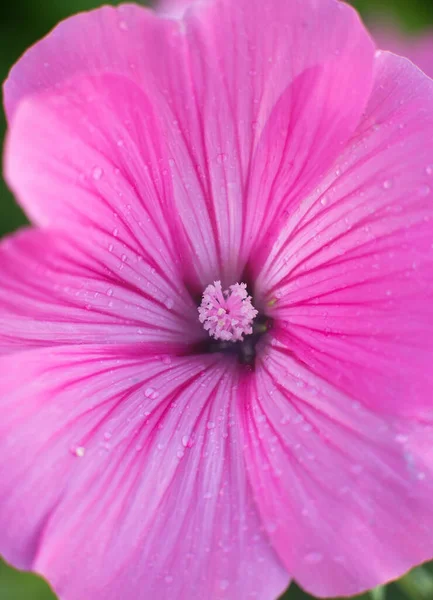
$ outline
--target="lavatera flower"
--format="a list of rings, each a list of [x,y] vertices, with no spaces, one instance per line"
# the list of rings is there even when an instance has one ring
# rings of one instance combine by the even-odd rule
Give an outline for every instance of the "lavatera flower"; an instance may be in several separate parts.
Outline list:
[[[14,565],[46,575],[62,600],[275,600],[292,579],[317,596],[350,595],[394,578],[433,555],[433,82],[406,59],[378,51],[352,8],[333,0],[210,0],[171,14],[128,5],[81,14],[62,23],[18,62],[4,86],[9,126],[5,165],[6,178],[35,227],[12,235],[1,243],[0,335],[0,552]]]

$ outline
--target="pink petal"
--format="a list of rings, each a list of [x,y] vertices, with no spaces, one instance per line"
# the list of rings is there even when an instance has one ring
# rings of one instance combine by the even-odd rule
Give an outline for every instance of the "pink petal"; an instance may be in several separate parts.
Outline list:
[[[431,506],[433,487],[433,455],[427,441],[432,436],[433,342],[433,83],[405,59],[381,52],[376,60],[376,84],[364,119],[334,168],[292,214],[287,216],[267,258],[264,250],[258,286],[275,319],[273,350],[258,375],[257,389],[248,393],[251,403],[247,460],[264,519],[274,524],[272,538],[287,569],[308,591],[321,596],[354,594],[394,578],[433,555],[433,517]],[[252,443],[253,437],[264,440],[255,448]]]
[[[263,264],[257,287],[274,306],[272,310],[288,347],[318,374],[375,410],[413,414],[431,406],[433,342],[433,83],[405,59],[384,53],[377,57],[376,84],[367,112],[354,137],[331,171],[314,193],[308,196],[282,225],[283,229]]]
[[[321,597],[353,595],[398,577],[411,567],[433,557],[433,514],[431,508],[433,489],[433,453],[431,449],[433,417],[402,417],[397,414],[382,414],[364,406],[357,398],[345,393],[316,374],[283,346],[276,344],[256,373],[257,377],[245,391],[246,431],[245,448],[247,466],[266,529],[284,564],[295,580],[310,593]]]
[[[91,345],[84,348],[64,347],[27,351],[18,362],[14,356],[0,357],[0,390],[2,418],[0,426],[1,453],[0,502],[1,553],[16,565],[34,569],[47,577],[62,600],[134,598],[181,599],[225,598],[234,600],[254,598],[268,600],[279,595],[288,583],[288,577],[263,534],[247,480],[241,450],[239,409],[235,389],[237,370],[218,356],[177,358],[167,361],[166,357],[133,352],[128,347]]]
[[[204,334],[197,318],[197,309],[174,268],[159,256],[159,264],[150,257],[151,250],[143,246],[134,248],[126,245],[118,236],[112,239],[108,233],[95,230],[88,233],[86,238],[78,240],[73,237],[48,231],[26,230],[7,238],[0,245],[0,271],[1,275],[0,300],[0,353],[14,351],[33,346],[51,346],[64,344],[107,343],[128,343],[141,349],[150,345],[157,351],[175,352],[202,338]]]
[[[355,128],[367,100],[371,84],[373,45],[352,8],[332,0],[276,0],[270,4],[258,0],[218,0],[193,5],[182,21],[158,17],[149,11],[128,5],[118,9],[106,8],[69,19],[25,55],[12,71],[5,90],[11,125],[6,162],[8,180],[30,216],[40,224],[94,221],[114,230],[113,212],[124,220],[128,206],[143,219],[166,220],[191,286],[201,290],[212,280],[237,281],[247,261],[255,235],[281,213],[290,200],[313,185],[315,180],[331,163]],[[161,224],[162,235],[166,236],[168,226]]]

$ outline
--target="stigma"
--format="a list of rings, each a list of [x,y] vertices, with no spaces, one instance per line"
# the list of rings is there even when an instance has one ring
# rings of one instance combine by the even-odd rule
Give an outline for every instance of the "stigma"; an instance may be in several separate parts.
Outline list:
[[[252,298],[248,295],[246,283],[236,283],[230,286],[229,289],[223,291],[221,281],[216,281],[212,284],[208,285],[204,291],[201,304],[198,308],[199,320],[212,338],[227,342],[236,342],[243,341],[244,337],[253,333],[253,322],[258,313],[252,303]]]

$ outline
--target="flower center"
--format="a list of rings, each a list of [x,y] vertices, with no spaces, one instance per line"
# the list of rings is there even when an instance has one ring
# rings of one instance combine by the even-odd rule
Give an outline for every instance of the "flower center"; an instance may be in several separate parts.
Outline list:
[[[201,304],[198,309],[199,315],[199,319],[203,326],[210,336],[217,340],[228,342],[236,342],[243,341],[245,335],[249,335],[253,333],[253,322],[258,313],[252,303],[252,298],[248,295],[246,283],[238,283],[231,285],[228,290],[222,290],[222,286],[220,281],[215,281],[214,284],[208,285],[204,291]]]

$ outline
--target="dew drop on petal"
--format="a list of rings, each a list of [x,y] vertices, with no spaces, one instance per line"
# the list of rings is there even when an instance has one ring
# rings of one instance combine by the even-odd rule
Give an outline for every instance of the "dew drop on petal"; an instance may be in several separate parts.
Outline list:
[[[83,458],[85,454],[86,451],[84,447],[83,446],[79,446],[75,448],[73,452],[78,458]]]
[[[92,176],[95,181],[97,181],[101,179],[104,173],[102,168],[100,167],[94,167],[92,172]]]
[[[418,188],[418,194],[420,197],[424,197],[428,196],[431,192],[431,190],[430,186],[426,185],[423,185]]]
[[[323,560],[323,556],[321,553],[317,552],[309,552],[305,557],[305,561],[309,564],[318,564]]]
[[[171,310],[174,306],[174,300],[171,298],[169,298],[167,297],[164,302],[165,305],[167,309]]]
[[[227,580],[221,580],[220,579],[219,586],[222,591],[226,590],[229,586],[229,581]]]

